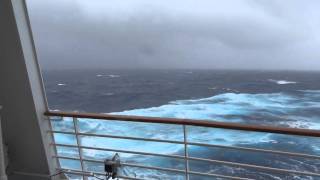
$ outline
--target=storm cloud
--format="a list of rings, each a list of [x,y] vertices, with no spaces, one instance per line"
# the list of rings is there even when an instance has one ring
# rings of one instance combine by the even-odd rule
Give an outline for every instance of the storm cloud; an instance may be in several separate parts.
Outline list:
[[[101,68],[163,68],[238,69],[311,70],[320,70],[320,1],[316,0],[303,1],[299,0],[185,0],[80,0],[57,0],[53,1],[33,0],[27,0],[29,13],[40,63],[44,69]]]

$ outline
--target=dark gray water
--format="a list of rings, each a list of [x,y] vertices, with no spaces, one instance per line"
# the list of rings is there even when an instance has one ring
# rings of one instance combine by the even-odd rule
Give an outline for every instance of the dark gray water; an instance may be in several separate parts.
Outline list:
[[[153,107],[165,104],[171,101],[203,98],[225,93],[277,93],[282,92],[295,93],[296,90],[320,90],[320,72],[272,72],[250,71],[192,70],[68,70],[62,71],[45,71],[44,76],[47,96],[51,109],[61,109],[71,111],[81,111],[105,113],[132,109]],[[297,82],[296,84],[288,84],[280,85],[275,82],[282,80]]]

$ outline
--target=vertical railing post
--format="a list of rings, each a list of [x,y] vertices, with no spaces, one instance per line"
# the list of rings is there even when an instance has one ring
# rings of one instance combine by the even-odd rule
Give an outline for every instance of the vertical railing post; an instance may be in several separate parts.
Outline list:
[[[188,149],[187,134],[186,125],[183,125],[183,129],[184,143],[184,156],[185,160],[184,158],[185,162],[185,176],[186,180],[189,180],[189,164],[188,153]]]
[[[51,123],[52,123],[51,118],[51,116],[46,116],[47,119],[48,117],[48,126],[50,131],[53,131],[54,130]],[[50,145],[53,147],[54,155],[57,156],[58,156],[58,151],[56,146],[54,145]],[[60,162],[58,158],[55,158],[56,163],[58,167],[55,168],[60,168],[61,166]],[[53,133],[49,133],[51,138],[53,142],[54,144],[55,142],[54,134]],[[62,177],[66,175],[64,174],[58,177],[54,177],[51,179],[59,179],[59,177]],[[58,117],[61,118],[63,119],[63,117]]]
[[[79,130],[78,121],[76,117],[73,117],[74,130],[75,130],[76,137],[76,141],[78,149],[79,156],[82,173],[83,172],[85,171],[84,166],[82,152],[80,146],[81,148],[81,141],[79,137]],[[83,175],[83,180],[87,180],[88,178],[87,176]]]

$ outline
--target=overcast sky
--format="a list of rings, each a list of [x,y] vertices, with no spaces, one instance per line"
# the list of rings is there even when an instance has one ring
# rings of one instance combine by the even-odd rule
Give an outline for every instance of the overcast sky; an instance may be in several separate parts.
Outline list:
[[[34,36],[41,65],[45,69],[86,68],[175,68],[236,69],[249,69],[320,70],[320,0],[314,0],[56,0],[52,1],[34,0],[27,0]]]

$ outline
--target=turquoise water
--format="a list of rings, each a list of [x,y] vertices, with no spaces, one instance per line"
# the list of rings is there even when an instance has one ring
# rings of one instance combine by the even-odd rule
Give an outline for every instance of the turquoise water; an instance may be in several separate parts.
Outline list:
[[[201,119],[225,122],[234,122],[248,124],[257,124],[312,129],[319,129],[320,105],[320,90],[298,90],[290,93],[263,93],[259,94],[241,93],[224,93],[207,98],[171,101],[167,104],[155,107],[135,109],[126,111],[111,113],[113,114],[181,118]],[[262,133],[235,131],[231,130],[208,128],[193,127],[187,126],[188,142],[198,142],[219,145],[249,147],[296,152],[320,155],[320,139]],[[295,170],[303,170],[320,173],[320,160],[288,157],[263,153],[257,153],[237,151],[218,148],[208,148],[196,146],[190,146],[188,150],[191,156],[274,167]],[[112,121],[102,121],[90,119],[79,119],[80,132],[114,135],[139,137],[169,140],[183,140],[182,126]],[[150,142],[131,140],[124,140],[99,137],[83,136],[80,141],[86,146],[148,152],[154,153],[183,155],[183,145],[176,145],[168,143]],[[253,169],[235,167],[211,163],[190,162],[191,169],[203,172],[238,176],[256,179],[318,179],[314,177],[309,177],[294,175],[284,175],[267,172],[260,172]],[[184,162],[168,158],[159,158],[132,154],[120,153],[121,159],[126,162],[180,169],[184,169]],[[152,170],[145,170],[134,168],[124,168],[123,173],[127,175],[154,179],[184,179],[183,175],[174,175]],[[83,150],[83,154],[88,158],[104,160],[105,158],[110,157],[113,153],[94,150]],[[54,137],[58,143],[76,145],[75,136],[58,134]],[[55,122],[54,127],[61,130],[68,131],[72,130],[72,119],[65,117],[63,122],[59,121]],[[77,156],[77,149],[63,148],[58,150],[62,155]],[[63,166],[75,168],[80,168],[79,162],[65,160],[67,161],[62,161]],[[102,165],[92,163],[88,165],[88,170],[102,171]],[[203,177],[193,177],[193,179],[206,179]]]

